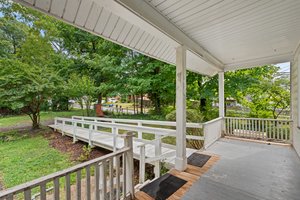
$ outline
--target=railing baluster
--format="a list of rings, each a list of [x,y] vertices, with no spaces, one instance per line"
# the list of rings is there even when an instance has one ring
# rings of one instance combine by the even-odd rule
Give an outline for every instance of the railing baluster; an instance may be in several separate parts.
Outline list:
[[[127,190],[127,186],[126,177],[127,179],[126,170],[127,172],[126,166],[126,162],[125,155],[126,155],[125,152],[122,156],[123,170],[123,174],[122,172],[123,176],[123,186],[122,184],[123,198],[127,197],[126,196]]]
[[[120,199],[120,156],[117,156],[116,159],[115,169],[116,173],[116,199]]]
[[[13,194],[9,194],[8,196],[7,194],[6,200],[13,200],[14,198],[13,199]],[[1,197],[0,199],[2,199]]]
[[[155,135],[155,157],[159,157],[161,154],[161,150],[162,146],[161,137],[160,135]],[[161,164],[160,160],[159,160],[155,162],[154,172],[155,176],[155,178],[161,177],[160,176],[160,162]]]
[[[81,170],[78,170],[76,173],[76,194],[77,200],[81,200]]]
[[[93,127],[90,123],[89,128],[89,137],[88,140],[89,138],[88,144],[89,142],[89,146],[92,146],[92,137],[93,131]]]
[[[107,193],[107,184],[106,169],[107,162],[106,160],[102,162],[100,166],[100,183],[101,181],[100,188],[101,188],[100,193],[100,199],[107,199],[106,195]]]
[[[280,122],[276,121],[276,125],[277,133],[277,138],[275,139],[279,139],[280,135],[279,137],[280,134],[279,123]]]
[[[24,200],[31,200],[31,189],[30,188],[26,190],[24,192]]]
[[[264,128],[265,124],[265,120],[262,120],[262,140],[265,140],[265,129]]]
[[[86,200],[91,200],[91,187],[90,172],[90,166],[87,166],[86,169]]]
[[[110,182],[109,187],[110,200],[114,200],[115,199],[114,190],[114,182],[113,178],[114,180],[113,171],[113,160],[114,159],[110,158],[108,164],[109,162],[109,184]]]
[[[67,174],[65,177],[65,184],[66,196],[66,200],[70,200],[71,198],[70,182],[70,174]]]
[[[101,163],[96,163],[95,166],[95,173],[94,171],[95,177],[95,199],[98,200],[100,199],[100,193],[99,195],[100,185],[100,168],[99,164]]]
[[[60,198],[60,191],[59,182],[59,178],[55,178],[53,181],[54,185],[54,198],[55,200],[59,200]]]
[[[40,184],[40,199],[42,200],[46,200],[46,183],[44,182]]]
[[[138,131],[138,137],[139,139],[143,139],[143,132],[142,131]],[[142,127],[142,122],[140,121],[138,121],[138,127]]]
[[[77,141],[76,136],[77,126],[77,122],[74,122],[73,129],[73,143],[75,143]]]

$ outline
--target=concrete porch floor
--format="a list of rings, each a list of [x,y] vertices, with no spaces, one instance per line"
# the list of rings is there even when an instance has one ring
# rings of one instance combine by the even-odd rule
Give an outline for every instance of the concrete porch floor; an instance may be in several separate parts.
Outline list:
[[[222,138],[205,151],[205,152],[216,154],[220,156],[220,160],[207,172],[200,177],[185,194],[182,199],[187,200],[251,200],[275,200],[279,199],[284,200],[300,200],[300,160],[293,148],[289,146],[270,145]]]

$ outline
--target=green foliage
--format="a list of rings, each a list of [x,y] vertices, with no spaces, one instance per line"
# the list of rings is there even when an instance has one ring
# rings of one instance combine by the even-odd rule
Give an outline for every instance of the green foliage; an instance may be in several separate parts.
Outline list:
[[[93,80],[92,80],[87,76],[83,75],[85,76],[79,77],[78,75],[74,74],[73,74],[69,80],[68,83],[68,91],[71,97],[77,100],[77,101],[81,106],[83,110],[84,105],[88,116],[90,116],[90,107],[97,93],[96,94],[97,89],[95,85]]]
[[[59,77],[53,72],[50,69],[41,67],[36,65],[30,65],[26,63],[23,63],[17,60],[7,59],[2,59],[0,62],[0,105],[6,106],[15,110],[18,109],[30,116],[33,122],[33,128],[39,128],[39,114],[41,105],[57,92],[60,92],[58,86],[61,85]]]
[[[199,123],[203,122],[204,116],[198,111],[200,110],[192,109],[187,109],[186,112],[186,116],[187,122],[192,122]],[[201,149],[203,146],[203,141],[197,140],[187,140],[187,146],[193,148],[197,149]],[[186,134],[189,135],[199,136],[203,136],[203,131],[202,129],[194,128],[187,128],[186,130]],[[169,121],[176,121],[176,111],[177,110],[173,111],[167,115],[166,114],[166,119]]]
[[[194,122],[199,123],[203,121],[203,116],[198,110],[194,109],[187,109],[186,112],[186,121],[189,122]],[[176,121],[176,110],[173,111],[166,115],[166,119],[169,121]]]
[[[92,150],[91,146],[87,145],[85,145],[84,147],[83,145],[82,151],[83,149],[83,153],[79,156],[78,161],[83,162],[89,160],[90,156],[90,154]]]

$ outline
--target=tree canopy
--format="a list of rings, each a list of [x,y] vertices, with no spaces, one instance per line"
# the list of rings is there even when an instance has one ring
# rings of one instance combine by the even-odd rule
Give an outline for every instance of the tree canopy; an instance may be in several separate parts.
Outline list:
[[[33,10],[7,0],[0,0],[0,91],[0,106],[23,111],[33,118],[38,117],[42,104],[51,105],[52,110],[68,109],[68,100],[72,98],[77,100],[88,107],[97,100],[100,105],[103,98],[117,95],[124,97],[128,96],[141,97],[147,95],[151,101],[153,113],[162,115],[175,109],[175,67],[165,63],[146,56],[108,41]],[[288,77],[278,75],[279,68],[271,65],[227,72],[225,74],[225,100],[234,99],[240,104],[250,110],[250,116],[259,117],[271,117],[276,118],[285,110],[289,109],[289,81]],[[216,109],[212,107],[213,103],[218,101],[218,76],[209,77],[191,72],[187,72],[187,92],[188,106],[202,112],[205,119],[213,118]],[[38,127],[38,120],[33,120],[34,127]],[[140,104],[142,114],[143,100]]]

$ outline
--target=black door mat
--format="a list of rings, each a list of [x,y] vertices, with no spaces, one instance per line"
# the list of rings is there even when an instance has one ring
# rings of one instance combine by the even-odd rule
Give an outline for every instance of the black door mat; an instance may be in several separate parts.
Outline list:
[[[211,156],[203,154],[195,153],[194,153],[188,157],[187,161],[189,165],[191,165],[199,167],[203,167],[206,163],[211,157]]]
[[[164,200],[171,196],[174,193],[186,183],[188,181],[186,181],[168,173],[160,177],[154,181],[144,186],[141,190],[142,191],[146,193],[150,196],[154,198],[156,200]]]

